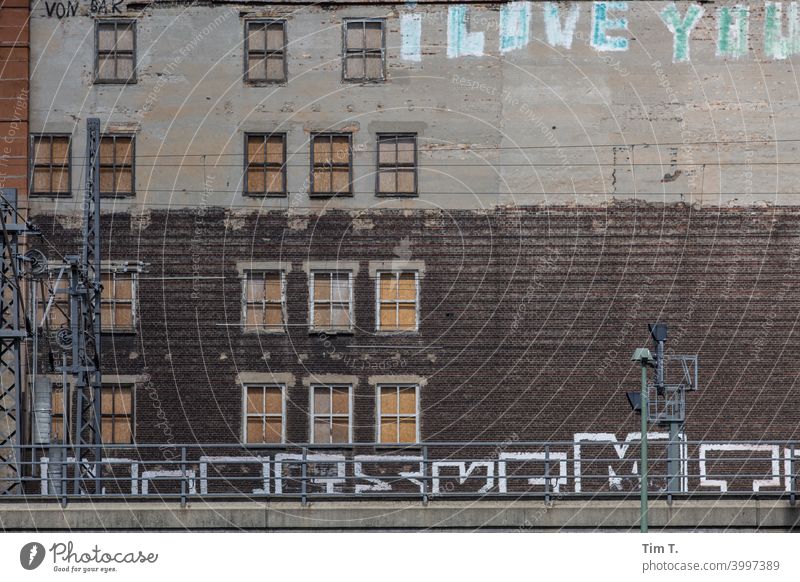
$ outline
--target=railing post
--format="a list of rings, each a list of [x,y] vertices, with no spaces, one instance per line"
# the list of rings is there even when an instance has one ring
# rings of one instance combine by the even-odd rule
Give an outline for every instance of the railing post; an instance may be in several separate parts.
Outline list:
[[[302,451],[301,474],[301,501],[303,506],[307,506],[307,448],[303,447]]]
[[[795,447],[793,444],[790,448],[789,468],[790,496],[790,505],[794,506],[796,502],[797,486],[797,476],[795,472],[795,466],[794,462],[795,458]]]
[[[187,504],[187,468],[186,464],[187,458],[187,454],[186,447],[182,445],[181,450],[181,507],[185,508]]]
[[[549,445],[545,445],[545,503],[550,503],[550,471],[549,462],[550,458]]]
[[[422,499],[423,505],[428,505],[428,494],[429,490],[428,475],[429,474],[428,467],[428,450],[427,446],[423,446],[422,451],[423,456],[422,465],[422,486],[423,484],[422,493]]]
[[[62,450],[59,461],[61,464],[61,483],[62,499],[61,504],[63,508],[67,508],[68,498],[68,465],[67,460],[68,450],[65,446]]]

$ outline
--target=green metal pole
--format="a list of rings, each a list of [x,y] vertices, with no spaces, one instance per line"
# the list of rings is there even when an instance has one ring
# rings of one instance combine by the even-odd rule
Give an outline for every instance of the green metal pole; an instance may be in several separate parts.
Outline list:
[[[648,401],[647,378],[647,372],[646,363],[642,360],[641,395],[641,444],[640,449],[641,453],[640,466],[641,483],[640,488],[640,498],[641,502],[640,515],[640,525],[641,533],[648,533],[648,469],[647,465],[648,461],[648,452],[647,448],[648,444],[647,433],[647,417],[649,406]]]

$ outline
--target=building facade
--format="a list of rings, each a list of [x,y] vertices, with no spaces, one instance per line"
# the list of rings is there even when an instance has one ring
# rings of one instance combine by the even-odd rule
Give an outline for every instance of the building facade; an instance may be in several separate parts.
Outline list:
[[[299,446],[345,456],[385,451],[412,465],[423,443],[500,442],[492,458],[507,459],[527,441],[554,441],[553,458],[573,460],[594,441],[636,442],[639,423],[623,394],[638,387],[639,370],[628,361],[633,348],[648,342],[647,323],[668,322],[670,351],[701,356],[699,391],[687,394],[686,440],[739,441],[746,447],[798,438],[797,369],[787,364],[797,336],[800,218],[796,198],[798,89],[793,68],[799,48],[796,2],[660,2],[366,3],[94,2],[32,3],[27,215],[43,232],[35,244],[48,257],[52,273],[36,285],[47,325],[38,374],[59,378],[45,363],[59,358],[54,334],[65,324],[60,260],[79,249],[87,118],[100,117],[103,134],[100,150],[104,269],[103,370],[109,393],[101,415],[104,442],[155,446],[165,462],[176,459],[180,443],[226,444],[242,453],[266,444],[296,455]],[[53,392],[53,440],[69,440],[70,398]],[[783,491],[791,477],[782,464],[763,487]],[[707,468],[691,465],[688,473],[709,487]],[[601,487],[623,487],[600,465]],[[564,465],[563,476],[578,477],[578,468]],[[795,452],[779,444],[781,460]]]

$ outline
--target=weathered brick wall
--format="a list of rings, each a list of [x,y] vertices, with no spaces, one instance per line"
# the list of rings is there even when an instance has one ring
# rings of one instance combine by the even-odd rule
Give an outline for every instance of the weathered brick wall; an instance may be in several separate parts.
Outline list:
[[[302,380],[313,374],[358,375],[354,399],[354,440],[366,443],[374,439],[375,393],[367,378],[379,374],[414,374],[428,379],[421,392],[423,440],[571,440],[577,432],[627,433],[638,430],[640,420],[629,411],[623,392],[638,389],[639,369],[629,361],[631,350],[648,342],[647,323],[658,320],[670,324],[669,348],[673,353],[700,354],[700,392],[688,394],[687,432],[690,439],[798,439],[800,414],[793,356],[800,295],[800,210],[789,208],[737,210],[632,204],[597,208],[525,208],[492,212],[410,212],[397,211],[333,212],[289,221],[285,213],[237,214],[217,208],[197,211],[154,211],[145,217],[118,213],[104,215],[104,258],[148,262],[139,284],[140,327],[136,336],[108,336],[103,362],[106,374],[149,374],[176,442],[239,442],[242,395],[235,376],[242,372],[292,373],[297,383],[288,387],[288,440],[308,441],[308,391]],[[426,264],[421,286],[420,334],[402,338],[374,337],[374,281],[368,278],[368,261],[397,259],[398,255]],[[323,340],[303,326],[308,320],[308,282],[301,262],[322,259],[361,261],[355,288],[356,333]],[[287,290],[290,331],[282,336],[245,334],[239,326],[241,290],[236,261],[291,261]],[[52,243],[62,254],[79,245],[76,223],[40,214],[33,219],[43,230],[43,248]],[[139,387],[136,431],[140,442],[164,442],[153,401]],[[348,348],[352,345],[399,348]]]

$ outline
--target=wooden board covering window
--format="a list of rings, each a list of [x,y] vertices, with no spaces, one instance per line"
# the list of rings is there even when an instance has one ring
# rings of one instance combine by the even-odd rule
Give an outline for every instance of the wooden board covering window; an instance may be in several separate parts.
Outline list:
[[[246,386],[247,401],[246,406],[246,432],[245,437],[247,443],[281,443],[283,439],[283,386]]]
[[[417,329],[417,281],[415,272],[380,272],[379,277],[379,316],[378,327],[379,331],[412,331]]]
[[[100,194],[107,196],[132,196],[134,192],[134,137],[130,135],[103,135],[101,139],[99,151],[100,165]]]
[[[127,82],[135,80],[135,43],[136,25],[134,21],[97,22],[97,31],[96,80],[100,82]]]
[[[341,443],[349,443],[350,423],[350,387],[345,385],[337,386],[314,386],[312,400],[313,436],[313,442],[318,444]]]
[[[350,312],[351,301],[350,272],[313,272],[313,328],[320,330],[344,331],[352,329],[352,322]]]
[[[66,443],[67,425],[67,417],[65,409],[65,401],[63,388],[56,389],[55,386],[51,393],[51,443]]]
[[[379,20],[370,20],[360,21],[352,20],[345,23],[345,52],[344,75],[345,80],[360,81],[379,81],[384,79],[384,22]]]
[[[250,134],[246,135],[247,154],[247,168],[245,184],[245,194],[250,195],[283,195],[285,191],[285,140],[283,135]]]
[[[272,272],[262,272],[248,271],[245,278],[245,293],[246,297],[245,314],[245,324],[247,329],[267,329],[276,330],[283,329],[284,321],[283,288],[283,282],[282,273],[278,271]]]
[[[379,135],[378,140],[378,194],[385,195],[397,195],[408,196],[415,195],[417,191],[416,150],[416,137],[412,135]]]
[[[134,420],[133,403],[133,387],[129,385],[110,385],[102,387],[101,406],[101,434],[103,443],[110,444],[129,444],[133,442],[133,424]]]
[[[70,136],[62,135],[40,135],[32,137],[32,169],[31,194],[36,195],[61,196],[69,196],[71,192],[70,177]]]
[[[380,419],[379,442],[384,443],[412,443],[418,440],[417,432],[418,413],[417,386],[381,386],[379,397]]]
[[[317,195],[351,194],[351,134],[321,134],[313,136],[312,145],[312,158],[313,162],[312,183],[312,193]]]
[[[286,81],[285,44],[285,24],[281,21],[251,21],[246,24],[246,43],[247,47],[246,80],[253,83],[282,82]]]
[[[126,272],[105,272],[100,274],[103,287],[101,294],[101,323],[103,331],[114,331],[118,332],[135,330],[134,313],[134,286],[132,273]]]

